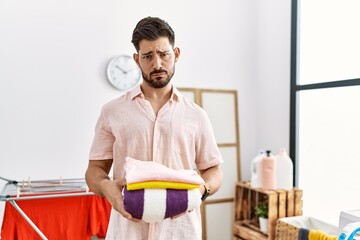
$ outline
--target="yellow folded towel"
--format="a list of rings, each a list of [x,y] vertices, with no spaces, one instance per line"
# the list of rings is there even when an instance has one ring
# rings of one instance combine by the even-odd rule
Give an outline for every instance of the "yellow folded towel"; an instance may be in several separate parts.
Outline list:
[[[148,181],[144,182],[139,182],[135,183],[127,184],[127,190],[131,190],[148,189],[183,189],[190,190],[195,189],[200,187],[200,185],[199,184],[195,184],[178,182],[158,181]]]
[[[320,230],[310,230],[309,233],[308,239],[311,240],[336,240],[338,239],[337,236],[331,235],[329,235],[324,232]]]

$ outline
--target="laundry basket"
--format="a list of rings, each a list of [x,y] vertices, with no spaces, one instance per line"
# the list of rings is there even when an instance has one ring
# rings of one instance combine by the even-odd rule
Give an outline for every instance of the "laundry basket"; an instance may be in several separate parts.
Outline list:
[[[301,229],[291,224],[286,222],[285,219],[278,219],[276,223],[275,238],[275,239],[282,240],[296,240],[298,239],[299,229]]]
[[[321,231],[329,236],[339,236],[339,229],[332,225],[311,217],[305,216],[298,216],[294,217],[290,217],[282,218],[278,219],[276,223],[275,238],[277,240],[298,240],[301,229]]]

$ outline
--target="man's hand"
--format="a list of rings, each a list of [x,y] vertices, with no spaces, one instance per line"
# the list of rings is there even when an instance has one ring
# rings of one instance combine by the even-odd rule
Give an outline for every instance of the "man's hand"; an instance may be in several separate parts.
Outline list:
[[[125,179],[115,180],[111,181],[108,175],[110,171],[112,165],[113,159],[107,159],[105,160],[90,160],[87,170],[85,175],[86,181],[90,189],[96,194],[100,196],[106,197],[109,202],[115,210],[119,212],[122,216],[132,221],[137,222],[139,221],[139,219],[133,218],[130,213],[129,213],[124,209],[123,202],[122,190],[126,183]]]
[[[140,221],[139,219],[133,218],[131,214],[129,213],[124,209],[122,191],[123,187],[126,185],[125,180],[126,179],[116,180],[111,181],[113,180],[103,179],[100,184],[104,195],[115,210],[118,211],[121,215],[129,220],[136,222]]]

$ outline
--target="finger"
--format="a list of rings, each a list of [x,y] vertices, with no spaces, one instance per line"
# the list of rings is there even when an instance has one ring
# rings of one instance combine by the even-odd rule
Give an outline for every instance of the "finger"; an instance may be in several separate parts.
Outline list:
[[[133,218],[133,216],[125,210],[124,209],[122,206],[118,206],[115,208],[114,209],[120,213],[123,217],[129,220],[132,220],[136,218]]]
[[[131,221],[136,222],[136,223],[141,221],[142,220],[134,217],[129,213],[125,211],[124,211],[120,214],[122,214],[122,216]]]
[[[114,181],[118,187],[122,188],[122,187],[126,185],[126,181],[125,178],[121,178],[121,179],[114,180]]]
[[[170,218],[173,220],[177,218],[178,218],[186,213],[187,212],[183,213],[182,213],[172,217]]]
[[[130,219],[129,220],[134,222],[137,223],[141,221],[141,219],[135,218],[133,217]]]

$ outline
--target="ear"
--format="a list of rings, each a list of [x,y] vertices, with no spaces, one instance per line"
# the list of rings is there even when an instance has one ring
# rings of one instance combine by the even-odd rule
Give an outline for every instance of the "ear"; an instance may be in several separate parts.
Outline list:
[[[140,67],[139,62],[139,55],[136,53],[134,53],[133,56],[133,58],[137,65]]]
[[[180,55],[180,49],[177,47],[175,47],[174,50],[175,58],[175,62],[177,62]]]

